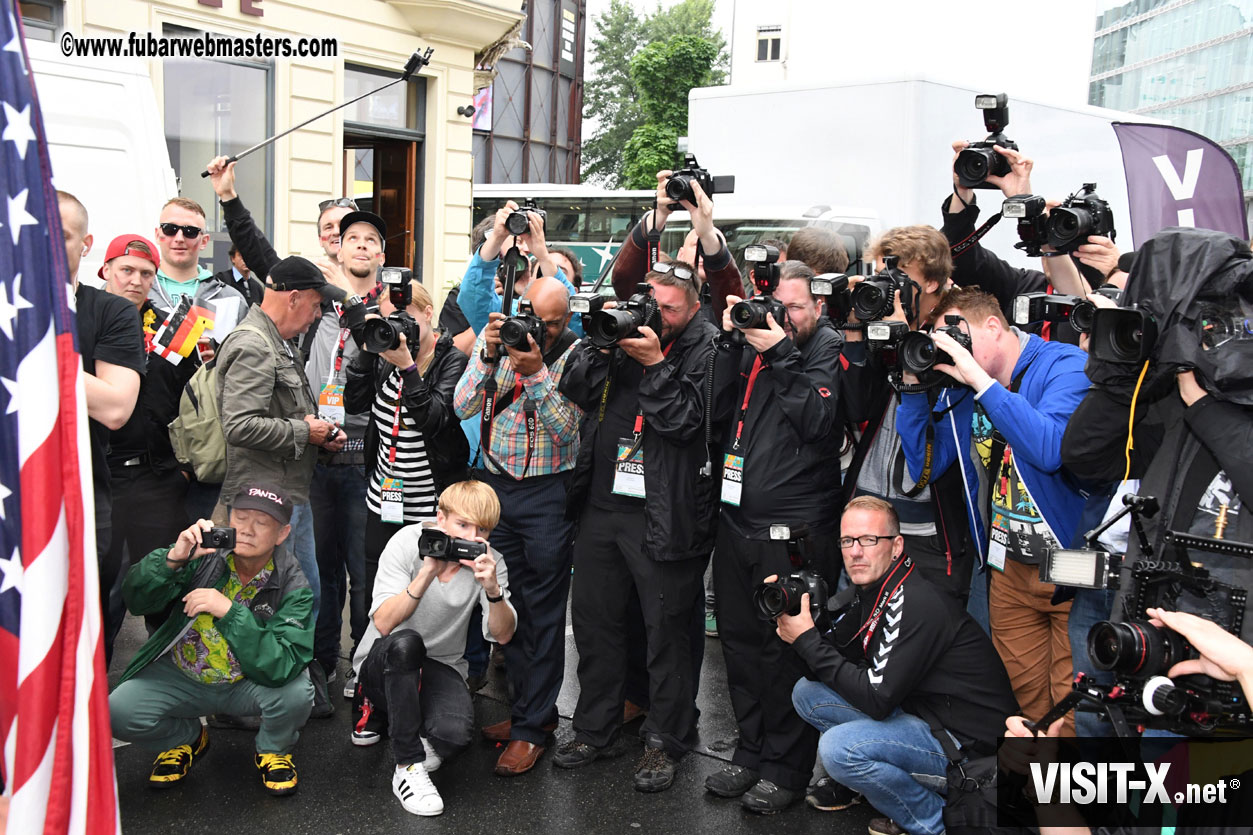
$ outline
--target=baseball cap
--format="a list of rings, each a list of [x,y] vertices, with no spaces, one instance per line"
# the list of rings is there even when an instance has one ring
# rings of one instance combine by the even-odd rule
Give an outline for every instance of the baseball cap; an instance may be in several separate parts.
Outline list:
[[[116,237],[110,242],[104,259],[105,263],[123,255],[129,255],[149,260],[159,270],[160,260],[159,250],[156,245],[142,236],[134,234],[124,234]],[[137,242],[141,243],[149,249],[148,253],[137,249],[132,250],[130,245]],[[98,271],[98,277],[103,278],[103,264]]]
[[[274,289],[282,291],[297,290],[318,290],[324,298],[342,302],[346,297],[345,291],[327,282],[320,269],[310,260],[301,256],[289,256],[276,263],[270,270],[267,281],[268,285]]]
[[[366,211],[354,211],[347,214],[340,220],[339,229],[340,237],[352,225],[356,223],[366,223],[372,225],[378,230],[381,242],[385,243],[387,239],[387,229],[385,221],[379,215]]]
[[[292,503],[290,497],[282,489],[270,484],[252,483],[241,488],[231,505],[232,509],[248,509],[261,511],[270,515],[282,524],[289,524],[292,513]]]

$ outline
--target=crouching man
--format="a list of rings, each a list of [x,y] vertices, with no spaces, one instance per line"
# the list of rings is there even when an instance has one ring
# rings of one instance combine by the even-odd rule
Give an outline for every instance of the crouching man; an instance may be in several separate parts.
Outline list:
[[[820,731],[819,754],[828,775],[848,790],[847,804],[861,794],[888,817],[871,820],[870,835],[943,832],[943,792],[948,759],[932,728],[953,738],[966,757],[995,753],[997,736],[1016,707],[1008,676],[987,634],[950,596],[929,582],[905,553],[894,506],[876,497],[862,496],[849,502],[842,517],[840,547],[852,585],[833,602],[833,628],[821,635],[810,614],[808,593],[802,596],[800,615],[778,617],[778,636],[792,645],[817,680],[801,679],[793,688],[793,703],[800,716]]]
[[[158,614],[174,601],[183,603],[143,645],[109,699],[114,737],[161,750],[149,777],[149,785],[163,789],[181,781],[208,746],[208,736],[198,717],[209,714],[261,715],[254,759],[265,789],[276,796],[295,793],[298,777],[291,753],[312,707],[313,689],[305,669],[313,655],[312,591],[294,556],[281,547],[291,532],[292,500],[278,488],[263,484],[245,485],[231,501],[230,528],[216,528],[203,518],[181,533],[172,546],[155,550],[129,570],[123,585],[124,601],[134,615]],[[208,547],[220,535],[227,539],[223,547]]]
[[[513,636],[518,618],[508,598],[506,567],[489,547],[467,560],[458,550],[476,544],[483,545],[500,518],[500,503],[492,488],[480,480],[453,483],[440,494],[435,522],[410,525],[394,534],[381,554],[373,591],[369,625],[353,657],[361,714],[352,732],[354,744],[365,746],[378,742],[382,729],[390,736],[396,765],[392,781],[393,791],[405,811],[422,816],[441,815],[445,805],[430,776],[449,757],[469,746],[474,722],[472,698],[467,686],[468,663],[464,657],[468,624],[477,602],[482,605],[484,637],[505,645]],[[430,535],[437,531],[447,535],[436,540]]]

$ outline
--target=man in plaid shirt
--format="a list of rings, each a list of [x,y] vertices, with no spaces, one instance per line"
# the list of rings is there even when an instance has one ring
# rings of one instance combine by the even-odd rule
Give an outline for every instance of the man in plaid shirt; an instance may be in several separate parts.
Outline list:
[[[514,696],[510,719],[482,729],[488,740],[508,743],[497,762],[495,774],[514,777],[533,768],[557,724],[556,700],[564,677],[566,604],[571,576],[573,523],[565,519],[567,487],[576,460],[582,410],[558,392],[558,384],[577,339],[570,329],[569,294],[564,284],[553,278],[541,278],[526,291],[536,317],[543,321],[543,346],[528,335],[529,351],[501,346],[500,332],[503,314],[494,312],[476,342],[472,356],[453,398],[455,411],[462,420],[480,414],[481,432],[477,477],[493,487],[501,501],[501,519],[493,534],[493,545],[505,559],[518,622],[516,638],[504,647],[507,669]]]

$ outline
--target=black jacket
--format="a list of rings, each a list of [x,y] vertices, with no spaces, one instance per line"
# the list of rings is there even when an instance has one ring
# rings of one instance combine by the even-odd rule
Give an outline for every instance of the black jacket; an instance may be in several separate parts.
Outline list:
[[[997,736],[1004,732],[1006,718],[1018,712],[1009,677],[988,635],[959,604],[928,581],[916,568],[901,582],[909,565],[897,561],[882,579],[864,588],[851,586],[841,598],[851,594],[853,599],[825,638],[816,627],[801,634],[792,645],[820,681],[875,721],[885,719],[897,708],[918,716],[919,706],[934,715],[963,747],[973,747],[978,754],[995,752]],[[872,616],[878,596],[887,595],[881,615],[864,649],[862,628]]]
[[[468,478],[469,445],[453,410],[453,398],[457,384],[469,359],[454,347],[450,336],[444,336],[437,341],[432,362],[424,378],[416,369],[405,376],[402,391],[402,401],[406,415],[422,433],[437,493],[452,483]],[[344,397],[347,412],[354,414],[371,412],[371,420],[365,436],[365,459],[368,477],[373,479],[377,463],[380,434],[392,428],[379,425],[372,412],[372,404],[394,367],[376,354],[360,351],[347,368]]]
[[[221,202],[224,219],[230,239],[242,256],[253,277],[261,281],[268,277],[270,270],[280,259],[268,240],[252,219],[251,215],[238,196],[232,200]],[[234,280],[226,282],[229,286],[235,286]],[[256,303],[249,297],[249,304]]]
[[[718,328],[698,314],[675,340],[665,360],[646,371],[637,390],[611,383],[609,402],[625,398],[644,415],[643,443],[646,492],[645,509],[644,553],[654,560],[669,561],[708,557],[713,548],[717,508],[718,479],[700,473],[714,453],[704,444],[706,375]],[[613,467],[613,461],[597,460],[594,454],[601,397],[609,370],[635,361],[618,349],[605,354],[587,342],[582,342],[572,351],[558,390],[587,413],[582,427],[579,454],[568,493],[567,518],[576,519],[582,510],[594,467]]]
[[[768,539],[771,524],[802,525],[811,533],[838,532],[840,497],[839,455],[843,438],[839,407],[842,337],[833,327],[819,326],[805,344],[798,348],[788,336],[760,356],[763,364],[754,384],[737,449],[735,442],[747,382],[759,353],[750,346],[738,346],[720,338],[715,363],[714,418],[722,426],[723,453],[744,458],[740,507],[724,503],[721,519],[740,535],[752,539]]]
[[[233,269],[229,267],[213,275],[214,279],[229,287],[233,287],[242,294],[249,306],[260,304],[264,296],[264,286],[255,276],[251,275],[242,281],[236,280]]]

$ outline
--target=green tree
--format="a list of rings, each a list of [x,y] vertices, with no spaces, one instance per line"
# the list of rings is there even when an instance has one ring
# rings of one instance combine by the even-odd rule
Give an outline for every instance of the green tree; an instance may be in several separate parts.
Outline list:
[[[651,15],[641,16],[628,0],[612,0],[608,11],[594,18],[592,73],[584,88],[584,117],[597,123],[594,134],[582,143],[582,178],[601,181],[610,188],[622,188],[642,180],[627,173],[627,147],[632,147],[632,171],[647,158],[665,160],[649,173],[645,187],[655,185],[655,171],[673,165],[677,137],[686,134],[687,93],[691,86],[709,86],[725,83],[727,60],[726,44],[721,32],[712,28],[713,0],[685,0],[666,10],[659,3]],[[714,52],[705,74],[683,71],[682,76],[691,82],[685,87],[664,80],[666,66],[650,58],[643,71],[652,87],[641,91],[632,73],[632,60],[651,44],[663,45],[682,36],[698,38]],[[665,97],[674,107],[647,131],[635,136],[646,120],[643,99],[652,98],[659,113],[667,109],[659,100]],[[673,56],[681,62],[690,62],[695,54],[688,48]],[[675,121],[674,108],[682,108],[682,122]],[[668,150],[662,151],[660,143],[668,142]]]

